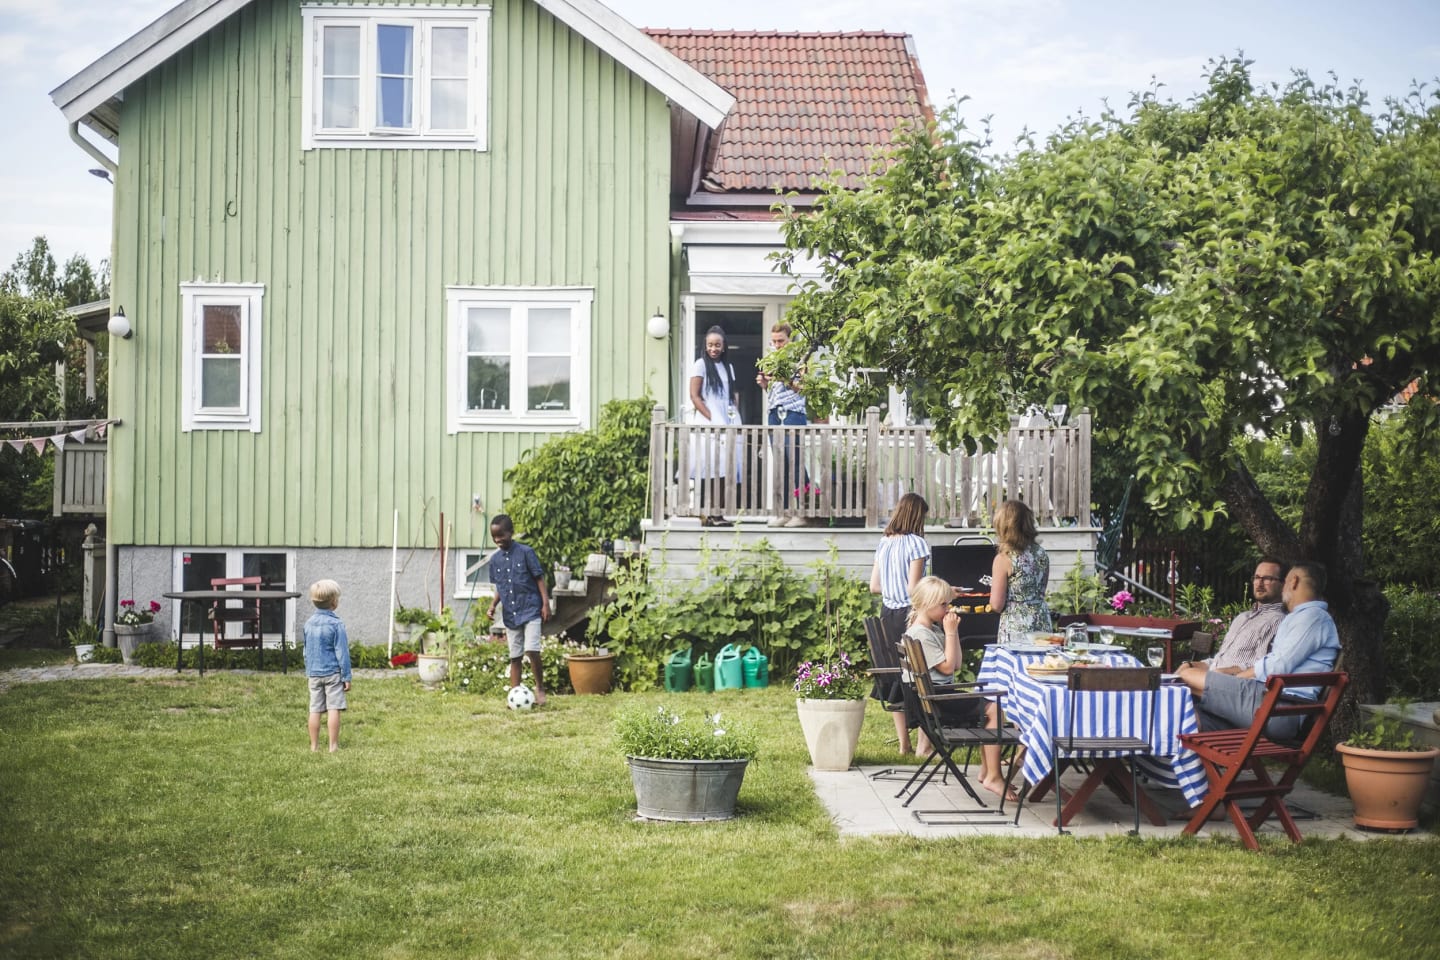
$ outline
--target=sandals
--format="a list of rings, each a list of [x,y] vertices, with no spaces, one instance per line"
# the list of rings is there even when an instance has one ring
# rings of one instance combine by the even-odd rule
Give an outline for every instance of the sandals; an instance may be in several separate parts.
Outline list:
[[[701,518],[701,525],[707,527],[729,527],[733,525],[732,522],[725,519],[721,516],[710,516]]]

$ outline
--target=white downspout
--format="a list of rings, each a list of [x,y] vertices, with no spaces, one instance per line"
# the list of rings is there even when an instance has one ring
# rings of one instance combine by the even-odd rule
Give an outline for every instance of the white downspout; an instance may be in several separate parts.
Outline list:
[[[79,133],[79,121],[69,124],[69,134],[72,140],[78,145],[98,163],[111,174],[112,180],[118,173],[118,164],[113,161]]]

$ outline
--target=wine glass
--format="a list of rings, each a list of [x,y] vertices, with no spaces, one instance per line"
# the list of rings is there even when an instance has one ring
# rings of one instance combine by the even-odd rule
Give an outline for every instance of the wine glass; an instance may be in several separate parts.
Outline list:
[[[1151,667],[1159,667],[1163,664],[1165,651],[1163,647],[1159,646],[1151,646],[1146,648],[1146,657],[1147,661]]]

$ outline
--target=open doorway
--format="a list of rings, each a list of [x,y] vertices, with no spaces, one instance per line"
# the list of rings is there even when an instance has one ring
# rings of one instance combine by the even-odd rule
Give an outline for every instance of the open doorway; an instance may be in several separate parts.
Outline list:
[[[686,372],[685,389],[688,395],[690,363],[702,354],[706,332],[713,326],[718,326],[725,332],[728,358],[734,369],[739,399],[738,405],[742,422],[746,424],[761,424],[764,420],[763,398],[756,383],[757,363],[763,351],[765,330],[764,308],[710,308],[697,306],[695,313],[694,336],[689,355],[683,367]]]

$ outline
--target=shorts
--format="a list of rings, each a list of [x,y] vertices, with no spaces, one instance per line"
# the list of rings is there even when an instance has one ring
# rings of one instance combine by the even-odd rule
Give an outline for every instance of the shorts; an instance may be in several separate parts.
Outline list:
[[[347,706],[346,696],[343,686],[343,681],[339,672],[324,676],[307,676],[310,698],[309,712],[313,714],[325,713],[331,710],[345,710]]]
[[[512,660],[520,659],[524,652],[534,652],[538,653],[541,649],[541,622],[538,618],[527,622],[518,628],[505,628],[509,644],[509,655]]]

